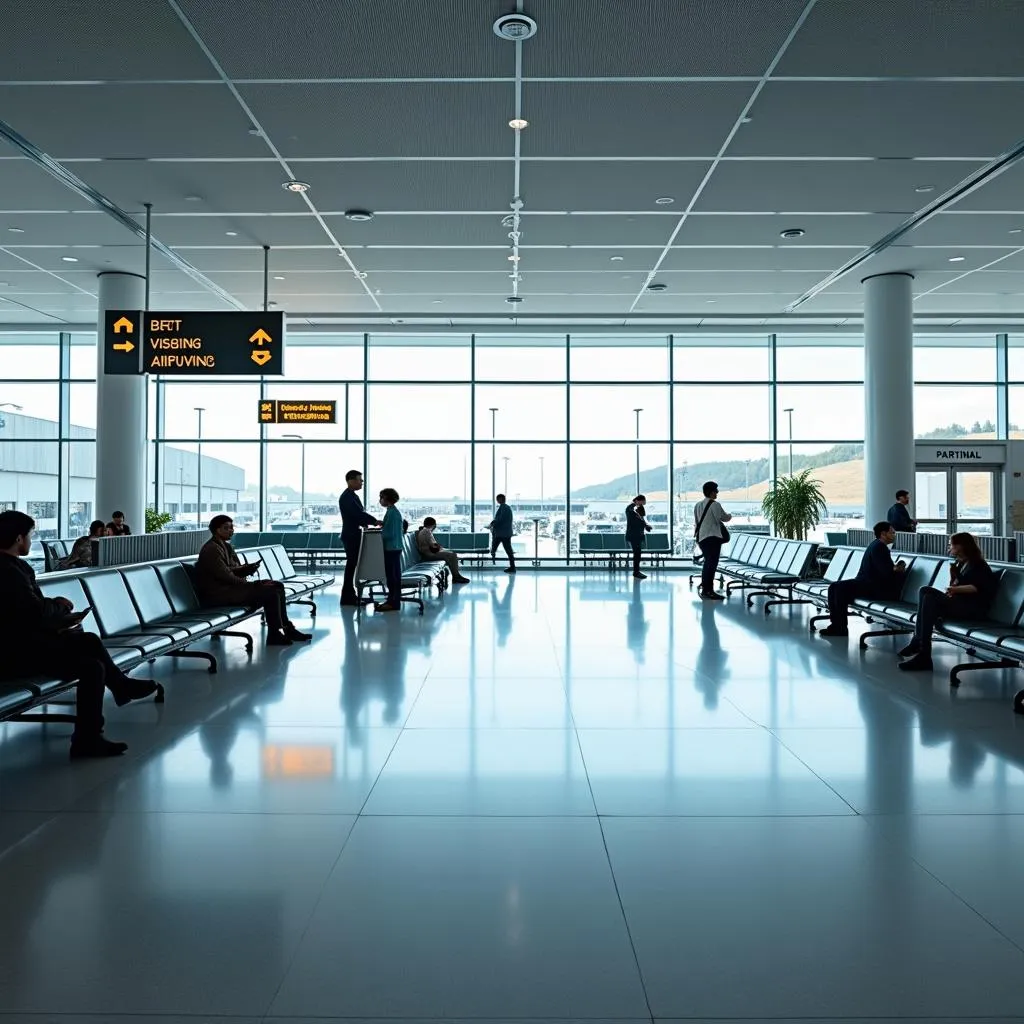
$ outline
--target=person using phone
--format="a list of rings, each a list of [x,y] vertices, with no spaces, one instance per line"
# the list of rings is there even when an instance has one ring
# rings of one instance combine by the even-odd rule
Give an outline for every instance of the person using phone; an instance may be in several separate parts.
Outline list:
[[[98,635],[80,628],[91,609],[76,609],[66,597],[45,598],[36,583],[34,569],[24,560],[30,550],[35,521],[23,512],[11,510],[0,513],[0,652],[0,678],[17,679],[45,673],[67,681],[77,681],[75,726],[69,753],[72,759],[118,756],[127,751],[127,744],[107,740],[103,735],[104,721],[102,710],[105,688],[110,690],[119,706],[152,695],[158,687],[150,680],[132,680],[114,664]]]
[[[642,579],[648,578],[640,570],[643,540],[646,532],[651,532],[652,528],[646,521],[646,495],[638,494],[625,509],[625,537],[632,549],[633,578]]]
[[[435,540],[433,532],[437,524],[435,518],[429,516],[424,519],[423,524],[414,535],[418,552],[424,561],[444,561],[450,570],[453,584],[464,584],[470,582],[468,577],[464,576],[461,571],[458,555],[454,552],[444,548]]]
[[[287,617],[285,587],[279,582],[271,580],[247,582],[247,578],[259,572],[260,561],[242,563],[230,542],[235,532],[232,518],[222,514],[213,517],[208,525],[212,537],[202,547],[195,566],[195,579],[198,595],[203,605],[212,607],[238,605],[261,608],[266,618],[268,630],[266,642],[268,646],[290,646],[295,642],[309,641],[311,634],[300,633]]]

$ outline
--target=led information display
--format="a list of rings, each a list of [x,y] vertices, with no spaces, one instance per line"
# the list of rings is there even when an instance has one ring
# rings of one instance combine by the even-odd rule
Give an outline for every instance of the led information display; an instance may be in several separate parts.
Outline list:
[[[317,401],[266,400],[260,400],[258,420],[263,424],[332,424],[336,423],[337,405],[336,400]]]
[[[115,310],[106,312],[104,368],[105,373],[206,376],[279,375],[284,374],[284,316],[282,312],[201,312],[129,311]]]

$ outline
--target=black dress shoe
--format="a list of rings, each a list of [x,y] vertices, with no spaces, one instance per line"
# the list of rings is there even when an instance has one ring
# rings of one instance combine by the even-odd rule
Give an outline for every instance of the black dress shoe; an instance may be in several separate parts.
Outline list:
[[[915,639],[898,652],[898,657],[905,658],[911,657],[919,653],[920,649],[920,643]]]
[[[127,749],[127,744],[108,740],[101,735],[80,739],[72,738],[69,755],[71,760],[94,758],[103,758],[123,755]]]
[[[899,664],[899,669],[905,671],[933,671],[933,664],[930,656],[922,653],[917,653],[910,659]]]
[[[361,607],[372,603],[372,598],[343,598],[340,602],[341,606]]]
[[[124,706],[133,701],[147,698],[157,691],[157,684],[151,680],[147,680],[126,678],[122,684],[111,688],[117,706]]]
[[[296,642],[302,642],[309,641],[313,638],[311,634],[302,633],[293,626],[285,627],[284,636],[291,641]]]
[[[845,638],[849,636],[848,629],[842,629],[831,625],[819,631],[819,635],[827,637],[840,637]]]
[[[292,641],[286,634],[279,631],[269,631],[266,640],[266,646],[292,646]]]

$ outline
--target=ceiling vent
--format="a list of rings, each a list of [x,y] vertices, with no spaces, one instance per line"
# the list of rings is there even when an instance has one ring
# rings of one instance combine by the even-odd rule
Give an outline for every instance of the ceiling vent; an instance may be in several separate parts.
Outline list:
[[[518,42],[528,39],[535,35],[537,31],[537,23],[529,16],[519,13],[500,16],[493,24],[493,32],[501,38],[509,41]]]

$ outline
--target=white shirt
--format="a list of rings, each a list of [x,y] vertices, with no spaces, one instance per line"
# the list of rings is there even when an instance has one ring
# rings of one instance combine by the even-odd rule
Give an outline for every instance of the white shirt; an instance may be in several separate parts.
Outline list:
[[[722,525],[733,517],[725,512],[719,501],[704,498],[694,506],[694,521],[695,529],[710,500],[710,506],[704,518],[697,536],[697,542],[710,538],[723,538]]]
[[[417,546],[420,552],[425,555],[434,553],[431,549],[436,543],[432,530],[422,526],[417,532],[416,537]]]

